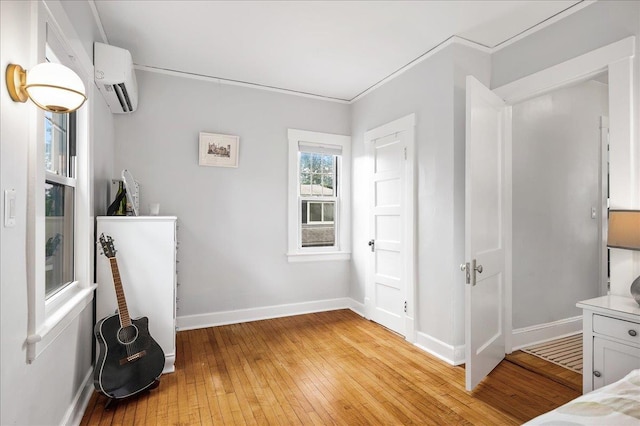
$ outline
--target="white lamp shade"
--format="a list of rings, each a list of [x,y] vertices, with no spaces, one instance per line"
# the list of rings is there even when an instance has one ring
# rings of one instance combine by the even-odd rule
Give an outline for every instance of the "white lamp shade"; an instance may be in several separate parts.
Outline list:
[[[49,111],[61,113],[66,113],[74,111],[80,107],[86,100],[85,87],[79,76],[71,69],[61,64],[45,62],[37,65],[27,73],[26,84],[25,89],[33,102],[41,108]]]

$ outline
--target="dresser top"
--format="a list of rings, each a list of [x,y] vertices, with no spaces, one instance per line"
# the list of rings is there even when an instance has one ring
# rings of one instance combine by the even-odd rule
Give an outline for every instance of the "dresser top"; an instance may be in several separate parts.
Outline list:
[[[608,295],[578,302],[576,306],[580,308],[601,312],[609,312],[613,311],[617,313],[625,314],[633,316],[640,316],[640,305],[631,297]]]

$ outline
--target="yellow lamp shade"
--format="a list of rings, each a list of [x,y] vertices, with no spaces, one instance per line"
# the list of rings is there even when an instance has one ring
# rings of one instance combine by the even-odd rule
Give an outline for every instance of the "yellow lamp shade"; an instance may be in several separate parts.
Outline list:
[[[60,113],[66,113],[74,111],[80,107],[86,101],[85,88],[83,82],[77,74],[66,66],[59,64],[46,62],[37,65],[27,73],[25,89],[32,101],[42,109],[49,111]]]
[[[614,248],[619,248],[633,250],[640,250],[640,211],[628,210],[610,210],[609,214],[608,237],[608,246]]]

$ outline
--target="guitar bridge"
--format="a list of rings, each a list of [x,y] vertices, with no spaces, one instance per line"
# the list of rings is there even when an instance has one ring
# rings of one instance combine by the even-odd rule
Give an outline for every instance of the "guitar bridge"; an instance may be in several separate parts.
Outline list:
[[[146,350],[142,350],[144,351],[141,351],[126,357],[120,360],[120,365],[123,365],[129,362],[132,362],[136,360],[141,358],[146,355]]]

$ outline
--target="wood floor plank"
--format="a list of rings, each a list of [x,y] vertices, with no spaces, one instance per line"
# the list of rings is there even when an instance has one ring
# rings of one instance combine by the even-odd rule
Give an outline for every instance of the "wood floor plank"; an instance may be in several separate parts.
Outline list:
[[[176,372],[162,376],[160,387],[141,396],[120,402],[108,412],[104,412],[105,397],[93,395],[80,425],[120,424],[177,425],[282,425],[299,424],[320,425],[367,424],[482,425],[486,424],[517,425],[577,397],[580,392],[512,362],[503,362],[471,393],[464,389],[464,367],[449,365],[407,342],[400,336],[347,310],[326,312],[179,332],[176,341]]]

